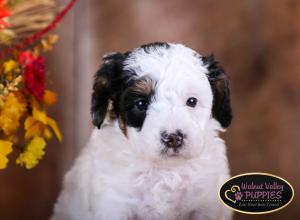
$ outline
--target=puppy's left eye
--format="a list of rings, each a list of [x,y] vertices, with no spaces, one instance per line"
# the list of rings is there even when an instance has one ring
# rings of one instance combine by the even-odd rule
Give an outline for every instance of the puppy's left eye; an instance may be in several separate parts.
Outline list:
[[[135,105],[138,110],[141,111],[146,111],[148,107],[148,101],[143,99],[139,99],[141,100],[136,101]]]
[[[187,106],[191,107],[195,107],[197,104],[197,100],[198,102],[197,98],[191,97],[187,99],[186,104]]]

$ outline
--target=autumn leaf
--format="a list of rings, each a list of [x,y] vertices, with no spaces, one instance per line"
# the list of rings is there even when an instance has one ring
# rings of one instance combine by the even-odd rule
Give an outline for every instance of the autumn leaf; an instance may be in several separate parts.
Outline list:
[[[30,169],[36,166],[45,153],[44,150],[46,144],[45,140],[41,137],[35,136],[28,144],[25,149],[25,151],[21,154],[19,156],[16,161],[16,163],[22,166],[24,166],[28,169]]]
[[[47,124],[51,127],[54,132],[56,136],[59,141],[62,141],[62,135],[59,129],[55,120],[49,117],[47,119]]]
[[[56,93],[53,92],[49,90],[45,90],[45,93],[43,99],[44,103],[48,105],[52,105],[56,103],[57,99],[57,97]]]
[[[7,155],[11,153],[12,151],[12,142],[0,140],[0,169],[2,169],[6,168],[8,162]]]

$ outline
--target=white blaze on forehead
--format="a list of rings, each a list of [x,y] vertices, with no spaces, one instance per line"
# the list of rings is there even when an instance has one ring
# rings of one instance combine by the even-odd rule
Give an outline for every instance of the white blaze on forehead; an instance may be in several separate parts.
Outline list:
[[[167,48],[163,46],[151,47],[146,51],[142,48],[138,48],[132,51],[129,57],[125,62],[125,69],[133,70],[139,77],[145,76],[146,75],[157,81],[157,89],[164,93],[169,90],[184,96],[196,96],[201,94],[201,102],[204,106],[203,107],[211,108],[212,102],[212,93],[207,75],[208,71],[206,67],[204,66],[200,55],[195,51],[180,44],[168,44],[171,46]]]
[[[207,69],[203,65],[202,60],[196,56],[200,56],[195,51],[180,44],[175,44],[169,43],[170,47],[169,48],[163,47],[151,47],[147,53],[143,48],[138,48],[132,51],[129,57],[125,62],[125,69],[132,69],[139,76],[149,75],[158,81],[159,81],[165,78],[174,77],[178,74],[187,76],[196,75],[197,79],[201,75],[205,76]]]

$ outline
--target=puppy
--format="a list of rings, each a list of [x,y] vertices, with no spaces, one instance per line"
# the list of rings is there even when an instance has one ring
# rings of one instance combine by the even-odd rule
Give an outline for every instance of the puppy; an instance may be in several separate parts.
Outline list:
[[[228,77],[212,56],[205,57],[180,44],[166,43],[150,43],[125,53],[112,53],[104,56],[101,68],[95,75],[92,98],[91,111],[93,123],[96,127],[93,131],[88,143],[76,160],[71,170],[66,174],[63,189],[57,201],[52,220],[136,220],[140,219],[151,220],[223,220],[231,219],[231,211],[220,202],[218,196],[219,187],[229,178],[229,170],[224,141],[219,137],[219,133],[231,124],[232,114],[230,103]]]

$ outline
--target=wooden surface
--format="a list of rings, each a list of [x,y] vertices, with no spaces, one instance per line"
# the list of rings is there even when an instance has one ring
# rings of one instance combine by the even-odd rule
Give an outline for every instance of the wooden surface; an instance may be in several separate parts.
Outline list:
[[[0,172],[0,219],[11,220],[34,220],[47,219],[51,212],[52,207],[60,187],[62,175],[71,164],[73,159],[87,139],[91,125],[89,119],[89,104],[92,75],[97,68],[103,53],[111,51],[125,51],[146,42],[159,41],[181,42],[203,54],[214,53],[230,76],[232,100],[234,115],[233,123],[224,136],[228,146],[228,155],[233,175],[245,172],[259,171],[272,173],[286,178],[294,186],[296,194],[293,202],[286,208],[276,213],[260,216],[235,214],[235,220],[251,219],[293,220],[299,219],[300,163],[300,39],[300,1],[292,0],[265,0],[230,0],[226,1],[206,0],[125,1],[115,0],[86,0],[80,2],[73,14],[69,15],[59,28],[61,39],[54,52],[49,55],[48,65],[50,82],[50,87],[59,92],[59,103],[51,112],[56,116],[64,134],[64,140],[61,144],[54,141],[48,146],[46,157],[38,167],[30,172],[11,164],[9,169]]]

